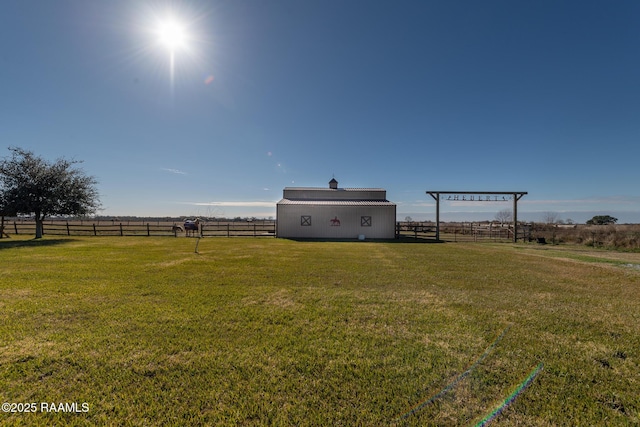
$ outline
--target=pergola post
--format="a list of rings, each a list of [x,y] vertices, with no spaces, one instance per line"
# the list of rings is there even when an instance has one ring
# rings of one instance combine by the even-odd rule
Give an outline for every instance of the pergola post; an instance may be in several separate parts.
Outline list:
[[[440,241],[440,222],[439,218],[440,206],[440,193],[438,192],[427,192],[431,197],[435,199],[436,203],[436,241]]]
[[[517,242],[517,202],[526,194],[528,193],[525,192],[522,192],[518,193],[514,193],[513,196],[514,226],[514,242]]]
[[[517,194],[513,193],[513,222],[514,220],[513,227],[514,232],[513,236],[513,240],[515,244],[517,241],[518,230],[517,209],[517,203],[518,199]]]

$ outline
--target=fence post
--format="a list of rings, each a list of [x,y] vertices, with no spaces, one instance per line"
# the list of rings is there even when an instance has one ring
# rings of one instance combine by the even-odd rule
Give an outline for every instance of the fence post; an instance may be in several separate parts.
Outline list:
[[[230,224],[227,223],[227,237],[230,237]]]
[[[94,236],[97,236],[96,224],[94,222],[93,224]]]
[[[66,223],[67,235],[70,236],[70,230],[68,220]]]
[[[149,238],[150,234],[150,230],[149,223],[146,224],[147,231],[147,235]]]
[[[18,230],[16,221],[14,221],[14,226],[15,234],[18,235]]]
[[[253,228],[253,234],[255,238],[257,236],[256,231],[256,224],[254,221]]]
[[[123,236],[123,230],[122,223],[120,223],[119,226],[120,232],[120,236]]]

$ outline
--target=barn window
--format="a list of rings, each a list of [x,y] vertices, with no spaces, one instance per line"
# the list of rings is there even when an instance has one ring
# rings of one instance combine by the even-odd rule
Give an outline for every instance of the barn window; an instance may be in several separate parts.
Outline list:
[[[311,216],[303,216],[305,215],[301,216],[301,226],[311,226]]]
[[[361,219],[361,226],[366,227],[370,227],[372,224],[372,217],[370,216],[362,216]]]

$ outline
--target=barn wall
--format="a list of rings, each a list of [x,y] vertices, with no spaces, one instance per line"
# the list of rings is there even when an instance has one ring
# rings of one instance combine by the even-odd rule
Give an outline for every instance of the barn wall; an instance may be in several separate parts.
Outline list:
[[[354,239],[361,235],[368,239],[395,239],[396,206],[350,206],[328,205],[316,206],[312,205],[278,204],[277,209],[277,236],[285,238],[321,238]],[[371,226],[361,226],[361,216],[372,216]],[[311,226],[301,226],[301,217],[303,216],[311,216]],[[332,225],[331,220],[337,217],[340,221],[340,226]]]

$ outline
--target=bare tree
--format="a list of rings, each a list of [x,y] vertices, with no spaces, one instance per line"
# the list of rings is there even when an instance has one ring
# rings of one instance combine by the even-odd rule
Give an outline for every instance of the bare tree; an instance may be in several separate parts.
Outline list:
[[[555,212],[547,212],[543,213],[543,222],[547,224],[555,224],[559,222],[559,214]]]
[[[509,209],[503,209],[496,213],[495,218],[498,221],[502,224],[507,223],[512,221],[513,219],[512,211]]]

